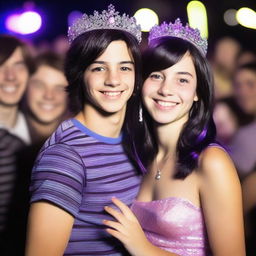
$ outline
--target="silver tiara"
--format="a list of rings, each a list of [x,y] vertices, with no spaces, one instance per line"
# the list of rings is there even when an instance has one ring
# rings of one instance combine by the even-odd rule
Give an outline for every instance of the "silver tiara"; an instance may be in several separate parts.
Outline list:
[[[192,28],[187,24],[183,26],[179,18],[177,18],[174,23],[168,23],[164,22],[160,25],[156,25],[152,27],[149,33],[148,41],[150,45],[153,40],[158,38],[167,37],[176,37],[190,42],[198,48],[203,55],[204,56],[206,56],[207,52],[207,48],[208,44],[206,39],[202,38],[198,29],[194,29]]]
[[[75,21],[73,25],[68,28],[68,38],[70,43],[77,37],[82,34],[89,31],[101,29],[113,29],[122,30],[127,32],[131,34],[136,38],[139,43],[141,42],[141,30],[140,25],[137,24],[135,17],[130,17],[124,13],[121,17],[118,11],[115,11],[115,7],[111,4],[108,6],[108,10],[103,10],[101,14],[97,11],[94,11],[93,15],[83,14],[81,18],[79,18]]]

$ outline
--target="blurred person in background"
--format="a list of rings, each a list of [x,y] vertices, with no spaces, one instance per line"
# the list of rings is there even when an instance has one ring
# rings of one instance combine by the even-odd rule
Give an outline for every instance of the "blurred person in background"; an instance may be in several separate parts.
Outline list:
[[[17,163],[16,152],[25,146],[25,144],[30,144],[30,138],[27,124],[24,116],[20,109],[19,105],[24,94],[29,76],[33,69],[31,54],[29,45],[17,38],[12,36],[2,34],[0,37],[0,249],[1,255],[4,255],[4,247],[6,243],[7,218],[10,210],[10,205],[14,191],[17,174]]]
[[[253,116],[252,122],[247,125],[240,128],[235,135],[230,144],[231,152],[232,157],[235,163],[239,173],[241,179],[251,172],[256,165],[256,62],[248,63],[238,67],[234,75],[234,96],[238,104],[245,113]]]
[[[23,114],[20,110],[19,105],[24,94],[30,74],[33,70],[33,66],[31,56],[29,51],[29,47],[23,42],[17,38],[11,36],[5,35],[0,35],[0,127],[5,129],[12,134],[20,138],[25,143],[30,143],[30,138],[28,128]]]
[[[248,125],[241,127],[235,135],[231,142],[231,155],[236,165],[242,182],[243,202],[245,224],[246,242],[246,250],[247,256],[254,256],[256,249],[256,197],[256,62],[250,62],[252,63],[247,63],[238,67],[234,75],[234,95],[239,106],[248,114],[252,115],[253,119]]]
[[[239,128],[240,127],[249,123],[253,119],[252,115],[248,115],[244,113],[237,103],[235,99],[232,97],[224,97],[226,98],[217,99],[215,103],[213,115],[214,121],[216,126],[217,134],[217,140],[221,143],[228,148],[231,141],[234,136]]]
[[[221,98],[229,96],[233,94],[232,81],[232,77],[234,70],[236,66],[236,59],[241,49],[241,45],[236,39],[229,37],[221,37],[216,43],[214,49],[213,56],[211,60],[211,64],[213,71],[215,87],[215,98]]]
[[[68,117],[68,101],[66,89],[68,83],[64,74],[64,58],[56,53],[52,52],[46,52],[39,55],[35,58],[35,71],[29,79],[26,95],[26,115],[32,140],[33,143],[44,142],[58,126],[61,121]]]
[[[28,124],[31,137],[32,143],[17,153],[18,176],[15,185],[14,195],[12,201],[8,218],[7,229],[8,227],[6,243],[8,250],[8,255],[24,255],[28,209],[29,209],[29,187],[32,168],[37,155],[40,149],[45,141],[57,127],[61,121],[68,117],[68,102],[66,88],[68,83],[64,74],[64,58],[56,53],[47,51],[38,55],[34,60],[35,66],[35,71],[31,76],[29,80],[26,92],[24,111]],[[17,217],[17,212],[19,213]]]

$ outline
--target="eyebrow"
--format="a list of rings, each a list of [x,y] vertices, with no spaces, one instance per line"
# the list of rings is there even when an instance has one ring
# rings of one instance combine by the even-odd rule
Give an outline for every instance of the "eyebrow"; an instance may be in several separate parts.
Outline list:
[[[122,62],[118,62],[118,64],[130,64],[134,65],[134,62],[132,61],[120,61]],[[94,64],[106,64],[110,62],[102,61],[95,61],[91,63]]]
[[[191,73],[187,72],[177,72],[177,74],[185,75],[189,75],[189,76],[193,77],[193,75]]]

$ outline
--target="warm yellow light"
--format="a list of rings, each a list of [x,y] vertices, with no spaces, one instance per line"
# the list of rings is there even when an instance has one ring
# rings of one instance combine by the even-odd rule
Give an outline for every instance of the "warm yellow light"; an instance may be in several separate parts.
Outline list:
[[[141,25],[141,28],[143,32],[147,32],[155,25],[159,23],[158,15],[152,10],[147,8],[142,8],[135,12],[137,13],[133,14],[137,21],[137,23]]]
[[[200,31],[202,37],[204,38],[208,38],[208,27],[207,14],[206,9],[203,3],[199,1],[192,1],[188,3],[187,8],[187,13],[188,17],[189,25],[194,28],[198,28]]]
[[[239,24],[245,27],[249,28],[256,29],[256,12],[250,8],[244,7],[238,10],[236,14],[236,18]]]

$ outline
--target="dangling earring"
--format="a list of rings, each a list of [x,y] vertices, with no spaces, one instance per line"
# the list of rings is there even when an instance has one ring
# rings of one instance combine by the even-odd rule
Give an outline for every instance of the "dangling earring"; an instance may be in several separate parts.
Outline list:
[[[143,122],[143,111],[141,105],[139,108],[139,122]]]

